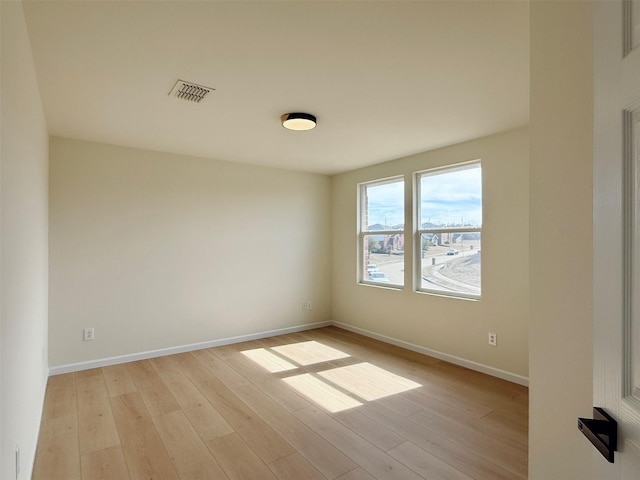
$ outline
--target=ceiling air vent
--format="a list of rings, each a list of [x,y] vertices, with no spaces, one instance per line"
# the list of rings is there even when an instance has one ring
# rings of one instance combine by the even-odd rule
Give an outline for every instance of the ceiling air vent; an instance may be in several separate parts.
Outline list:
[[[214,88],[202,86],[191,82],[187,82],[179,79],[169,93],[168,95],[193,102],[200,103],[210,92],[215,90]]]

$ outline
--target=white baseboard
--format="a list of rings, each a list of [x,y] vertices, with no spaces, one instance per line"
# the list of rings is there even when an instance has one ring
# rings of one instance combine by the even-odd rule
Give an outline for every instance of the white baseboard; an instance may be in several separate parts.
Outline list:
[[[523,376],[475,362],[459,357],[434,350],[380,334],[339,322],[326,321],[267,331],[186,345],[166,348],[118,356],[52,367],[48,370],[50,376],[136,361],[147,359],[237,343],[330,326],[331,325],[390,344],[439,359],[457,365],[525,386],[529,386],[529,379]]]
[[[164,356],[237,343],[270,337],[324,327],[332,325],[332,322],[320,322],[273,330],[209,341],[136,353],[106,358],[51,367],[48,372],[50,376],[107,366]]]
[[[334,321],[330,323],[337,327],[390,344],[432,357],[460,366],[512,382],[521,385],[529,387],[529,378],[517,374],[492,367],[475,362],[459,357],[434,350],[373,332],[346,324]]]

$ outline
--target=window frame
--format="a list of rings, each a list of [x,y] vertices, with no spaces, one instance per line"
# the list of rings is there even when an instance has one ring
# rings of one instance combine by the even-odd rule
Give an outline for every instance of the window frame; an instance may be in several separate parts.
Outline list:
[[[484,202],[482,162],[480,158],[475,160],[441,166],[419,171],[413,173],[413,196],[412,200],[414,213],[413,217],[414,225],[414,259],[413,264],[414,292],[420,293],[473,300],[480,300],[482,296],[482,267],[480,267],[480,285],[479,294],[424,288],[422,282],[422,270],[423,266],[422,249],[422,236],[426,234],[479,233],[481,240],[484,220]],[[422,228],[423,219],[421,217],[422,191],[422,177],[469,169],[472,168],[480,168],[481,176],[481,199],[482,221],[480,227],[452,227]]]
[[[397,175],[363,182],[357,184],[357,211],[358,215],[357,222],[357,283],[363,285],[381,287],[397,290],[401,290],[405,288],[406,282],[406,275],[402,284],[382,282],[378,282],[369,278],[365,271],[366,267],[365,262],[365,255],[368,248],[365,244],[365,239],[371,235],[393,235],[402,234],[404,239],[406,239],[407,229],[406,221],[407,205],[406,206],[407,182],[404,175]],[[401,181],[403,188],[402,202],[403,206],[403,226],[402,230],[395,229],[383,230],[368,230],[367,220],[368,216],[365,210],[368,206],[365,200],[364,192],[367,187],[395,183]],[[406,268],[406,256],[403,254],[403,273]]]

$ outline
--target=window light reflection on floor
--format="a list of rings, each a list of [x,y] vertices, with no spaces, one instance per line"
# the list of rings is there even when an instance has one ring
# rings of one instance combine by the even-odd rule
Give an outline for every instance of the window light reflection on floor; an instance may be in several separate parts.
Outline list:
[[[247,350],[240,352],[268,371],[274,373],[293,370],[299,367],[274,354],[264,348],[259,348],[257,349]]]
[[[362,403],[332,386],[328,383],[310,374],[303,374],[285,378],[284,377],[283,381],[330,412],[334,413],[342,411],[362,405]]]
[[[311,373],[302,373],[305,366],[351,357],[350,355],[316,341],[308,341],[267,348],[259,348],[240,352],[271,373],[288,372],[282,380],[300,393],[330,412],[338,412],[362,405],[366,401],[372,401],[421,387],[420,384],[367,362],[358,363]],[[300,370],[294,374],[293,370]]]
[[[369,363],[364,362],[356,364],[324,371],[318,373],[321,377],[367,401],[371,401],[420,387],[421,385],[417,383],[378,367]]]
[[[350,355],[341,351],[315,341],[308,341],[274,347],[271,349],[302,365],[310,365],[350,357]]]

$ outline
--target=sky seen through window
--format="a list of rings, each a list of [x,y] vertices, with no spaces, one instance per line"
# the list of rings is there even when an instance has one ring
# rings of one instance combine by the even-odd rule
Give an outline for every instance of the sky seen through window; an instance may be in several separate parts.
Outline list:
[[[420,217],[423,224],[427,223],[437,226],[465,226],[478,227],[482,226],[482,184],[480,163],[472,166],[447,172],[434,171],[434,174],[425,174],[420,176]],[[384,226],[393,227],[404,224],[404,182],[400,181],[367,186],[368,206],[368,226],[379,224]]]

